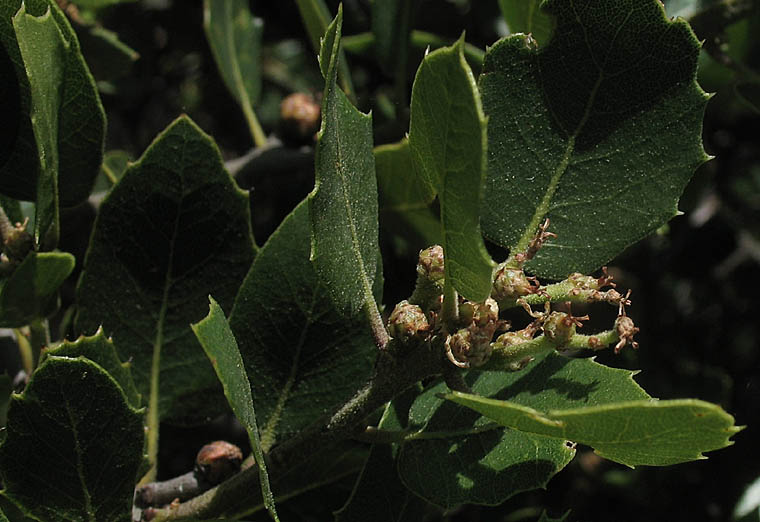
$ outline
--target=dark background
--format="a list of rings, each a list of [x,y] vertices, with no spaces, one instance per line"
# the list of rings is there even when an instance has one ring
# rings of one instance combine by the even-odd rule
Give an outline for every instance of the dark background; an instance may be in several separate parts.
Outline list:
[[[520,494],[498,507],[467,506],[445,518],[454,521],[501,521],[536,520],[544,507],[555,517],[571,509],[568,520],[601,521],[669,520],[726,521],[745,487],[760,476],[760,449],[755,431],[760,420],[760,314],[757,309],[760,284],[760,115],[736,98],[729,73],[704,56],[699,78],[705,89],[719,92],[708,106],[704,129],[705,149],[717,157],[699,169],[679,204],[684,215],[676,218],[664,230],[632,247],[610,265],[621,288],[633,288],[634,305],[628,311],[640,328],[638,351],[625,350],[621,355],[601,354],[601,363],[642,370],[636,380],[652,395],[663,399],[693,397],[717,403],[748,428],[735,436],[735,445],[710,455],[710,459],[666,468],[629,469],[600,459],[582,447],[575,460],[549,483],[549,490]],[[121,74],[101,75],[95,66],[109,123],[107,149],[123,149],[135,159],[168,123],[185,111],[216,140],[227,160],[244,154],[253,146],[242,114],[218,75],[202,29],[201,1],[153,1],[114,6],[97,14],[97,19],[141,55],[138,60]],[[264,19],[264,94],[256,110],[267,133],[277,132],[281,97],[296,90],[318,93],[322,87],[315,54],[306,40],[295,2],[251,2],[254,14]],[[313,187],[309,148],[291,152],[244,181],[252,192],[255,237],[260,245],[283,218]],[[483,49],[504,33],[496,0],[421,0],[414,26],[453,39],[466,29],[467,41]],[[399,139],[406,127],[404,106],[388,107],[395,79],[385,76],[371,58],[348,55],[362,111],[373,109],[376,134],[381,142]],[[162,433],[162,473],[167,477],[187,471],[195,453],[203,442],[225,435],[228,425],[223,422],[202,431],[167,427]],[[413,241],[399,244],[386,229],[383,234],[386,278],[385,301],[388,306],[410,294],[417,246]],[[329,520],[351,489],[348,480],[280,506],[282,520]],[[369,29],[369,1],[345,0],[344,34],[352,35]],[[752,37],[742,41],[745,64],[760,70],[760,31],[747,29]],[[70,251],[84,250],[86,234],[68,238]],[[421,53],[411,55],[406,83],[409,88]],[[750,26],[759,29],[757,9]],[[338,3],[328,2],[334,14]]]

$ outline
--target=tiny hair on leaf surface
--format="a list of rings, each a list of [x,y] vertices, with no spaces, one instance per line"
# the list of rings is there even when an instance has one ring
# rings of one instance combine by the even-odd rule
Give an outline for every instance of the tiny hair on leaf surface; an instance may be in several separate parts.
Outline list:
[[[129,521],[135,481],[142,460],[143,440],[143,412],[130,405],[120,386],[101,366],[83,357],[74,358],[50,356],[34,374],[23,394],[13,396],[8,414],[7,434],[0,448],[0,470],[5,488],[3,494],[21,507],[25,513],[41,520]]]
[[[536,229],[548,217],[557,238],[547,243],[526,268],[541,277],[560,279],[573,272],[587,273],[603,265],[633,243],[653,232],[677,214],[677,201],[696,168],[708,159],[701,144],[702,119],[708,98],[695,81],[699,43],[685,20],[668,20],[659,0],[629,0],[580,3],[566,0],[548,0],[541,7],[557,21],[550,44],[538,47],[524,34],[502,39],[488,49],[479,83],[488,122],[489,160],[481,222],[487,238],[518,253],[524,251]]]

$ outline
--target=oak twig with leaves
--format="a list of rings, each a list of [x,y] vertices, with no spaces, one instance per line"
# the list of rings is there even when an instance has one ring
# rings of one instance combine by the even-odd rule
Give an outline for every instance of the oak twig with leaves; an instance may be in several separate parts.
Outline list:
[[[411,88],[408,134],[399,142],[375,146],[373,116],[360,111],[343,45],[343,8],[331,22],[321,0],[297,2],[311,41],[319,41],[318,66],[324,80],[320,128],[314,139],[314,188],[260,247],[253,239],[250,198],[229,174],[214,140],[185,114],[169,125],[136,161],[108,177],[107,193],[100,205],[63,339],[36,341],[43,353],[23,392],[12,396],[0,456],[3,496],[26,516],[40,520],[164,520],[242,518],[264,508],[275,521],[279,502],[346,477],[356,477],[352,493],[335,520],[410,520],[466,504],[498,505],[519,492],[541,488],[574,458],[577,444],[589,445],[603,458],[629,466],[679,464],[732,444],[729,438],[740,429],[721,407],[695,399],[654,400],[633,379],[634,372],[603,366],[587,356],[604,349],[638,348],[630,292],[619,289],[605,266],[627,247],[655,231],[676,214],[678,199],[696,168],[708,159],[699,137],[707,96],[695,82],[699,43],[685,20],[670,20],[657,0],[515,2],[499,1],[513,34],[488,47],[477,75],[470,65],[478,56],[464,38],[425,53]],[[60,209],[88,199],[103,158],[104,114],[96,87],[65,14],[50,0],[17,1],[0,8],[0,39],[17,82],[17,134],[0,148],[0,231],[3,242],[0,324],[11,328],[43,324],[58,310],[58,289],[74,267],[74,257],[55,250],[60,238]],[[241,110],[258,152],[269,143],[256,111],[261,95],[262,20],[254,19],[245,2],[204,1],[204,28],[221,76]],[[201,424],[222,412],[232,413],[246,431],[252,454],[241,463],[240,450],[222,441],[200,454],[196,470],[158,482],[161,423]],[[384,268],[379,229],[388,214],[425,240],[408,299],[383,307]],[[371,42],[385,72],[404,74],[390,59],[397,51],[404,65],[413,42],[413,10],[397,2],[374,2],[373,17],[399,21],[393,32],[374,22]],[[587,333],[584,324],[602,306],[613,306],[618,314],[606,330]],[[34,200],[33,234],[28,234],[17,199]],[[492,259],[486,240],[510,252],[500,264]],[[394,84],[395,95],[406,101],[403,77]],[[28,471],[52,466],[49,477]],[[88,116],[70,133],[76,114]],[[35,172],[33,184],[17,173]]]

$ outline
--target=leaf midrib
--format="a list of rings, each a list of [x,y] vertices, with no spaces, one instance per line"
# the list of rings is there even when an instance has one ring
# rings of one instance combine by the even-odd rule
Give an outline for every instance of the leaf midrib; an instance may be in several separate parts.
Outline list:
[[[513,254],[526,251],[537,230],[542,219],[546,216],[560,181],[569,166],[572,155],[575,150],[575,141],[589,119],[598,90],[605,77],[604,68],[607,61],[606,56],[604,63],[600,64],[594,61],[599,73],[596,81],[590,92],[583,114],[575,129],[568,139],[567,146],[560,162],[555,169],[543,198],[518,242],[511,250]],[[622,27],[626,24],[631,15],[630,11],[625,19],[620,24],[607,50],[608,54],[613,47]],[[595,55],[588,41],[588,37],[585,26],[583,27],[586,38],[586,44],[592,57]]]
[[[266,424],[260,432],[260,445],[263,452],[267,453],[276,441],[276,430],[282,417],[282,412],[286,403],[290,397],[290,391],[295,383],[299,370],[301,354],[306,341],[306,335],[312,323],[311,321],[317,301],[317,295],[319,287],[317,287],[312,294],[312,298],[306,314],[307,318],[301,331],[296,347],[291,366],[290,372],[281,392],[278,397],[277,402]]]

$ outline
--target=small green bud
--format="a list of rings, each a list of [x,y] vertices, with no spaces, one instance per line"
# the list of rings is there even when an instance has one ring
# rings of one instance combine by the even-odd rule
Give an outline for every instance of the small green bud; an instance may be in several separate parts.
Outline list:
[[[391,337],[405,343],[413,339],[420,340],[426,340],[429,335],[430,326],[425,314],[419,306],[411,304],[404,300],[398,303],[389,317],[388,326],[388,330]]]
[[[20,263],[34,247],[34,239],[26,230],[28,223],[28,219],[21,223],[17,223],[13,226],[2,232],[3,240],[3,252],[12,263]]]

